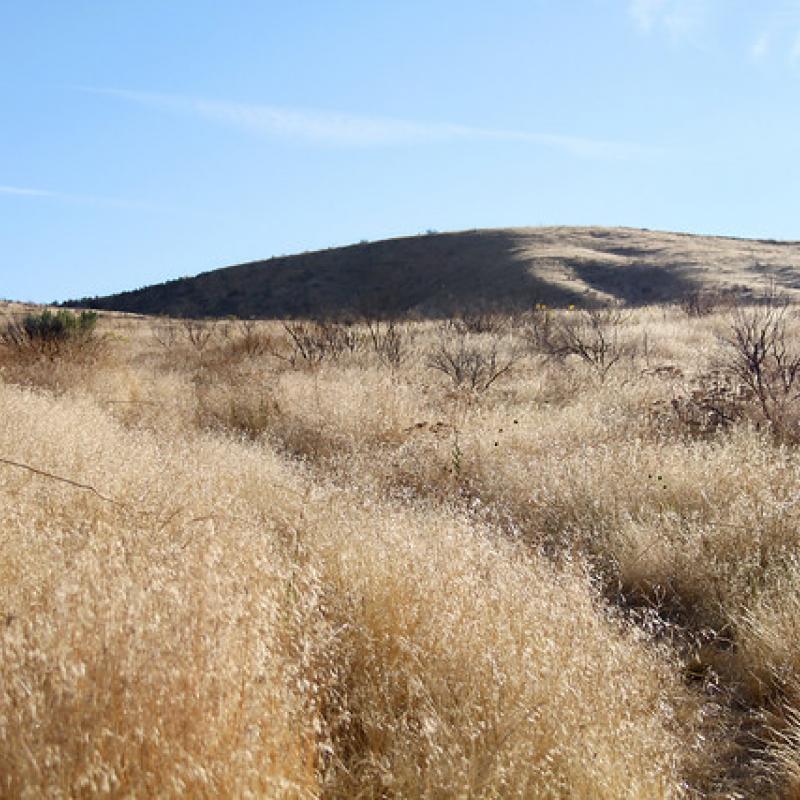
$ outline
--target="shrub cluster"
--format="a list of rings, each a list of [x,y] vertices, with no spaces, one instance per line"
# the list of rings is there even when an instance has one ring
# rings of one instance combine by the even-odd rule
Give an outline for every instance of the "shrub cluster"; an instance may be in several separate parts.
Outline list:
[[[52,360],[62,356],[69,351],[85,351],[93,342],[98,318],[96,312],[84,311],[79,314],[63,309],[53,312],[47,309],[40,313],[28,314],[19,319],[11,319],[0,334],[0,343],[9,350],[21,356],[45,357]]]
[[[798,402],[800,398],[800,337],[798,337],[796,313],[785,298],[770,292],[759,305],[735,308],[728,330],[720,338],[722,365],[726,372],[747,390],[763,419],[777,436],[796,439],[800,433],[798,422]]]
[[[633,349],[621,341],[620,332],[629,317],[620,307],[576,309],[570,308],[566,313],[558,313],[540,305],[524,319],[525,334],[531,349],[551,360],[562,361],[572,355],[587,365],[604,381],[608,373],[624,356],[633,354]]]
[[[428,367],[449,377],[455,389],[465,389],[472,392],[485,392],[500,378],[510,372],[514,365],[519,359],[519,353],[513,348],[504,347],[497,336],[481,337],[470,333],[466,327],[445,325],[440,328],[438,343],[428,353],[426,363]]]

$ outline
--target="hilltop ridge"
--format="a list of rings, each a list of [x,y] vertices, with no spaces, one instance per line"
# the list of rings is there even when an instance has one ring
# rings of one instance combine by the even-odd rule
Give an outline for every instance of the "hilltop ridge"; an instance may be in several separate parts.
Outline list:
[[[341,315],[366,311],[417,317],[437,317],[472,308],[514,309],[540,303],[556,306],[617,301],[632,305],[674,301],[696,290],[732,291],[741,294],[755,293],[770,282],[789,295],[800,295],[800,242],[743,239],[623,228],[576,227],[489,229],[402,237],[244,263],[112,295],[69,301],[63,305],[148,314],[281,318]]]

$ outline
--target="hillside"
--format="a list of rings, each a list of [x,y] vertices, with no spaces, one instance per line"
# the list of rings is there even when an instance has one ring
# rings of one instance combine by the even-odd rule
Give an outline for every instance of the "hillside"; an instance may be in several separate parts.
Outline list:
[[[622,301],[632,306],[675,300],[696,289],[717,289],[748,293],[772,282],[788,294],[800,294],[800,242],[761,241],[617,228],[552,227],[499,229],[423,235],[361,244],[237,265],[114,295],[70,301],[65,305],[150,314],[279,318],[343,314],[364,311],[433,317],[477,307],[508,309],[540,303],[557,306]]]

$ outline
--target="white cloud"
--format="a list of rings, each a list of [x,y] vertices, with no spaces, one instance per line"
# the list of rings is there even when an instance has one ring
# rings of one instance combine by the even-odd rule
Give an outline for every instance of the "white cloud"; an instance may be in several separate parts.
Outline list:
[[[738,45],[751,62],[758,63],[776,59],[780,54],[790,66],[800,66],[800,0],[772,0],[768,3],[753,3],[749,0],[626,0],[629,17],[642,35],[661,35],[676,43],[687,44],[702,50],[707,50],[724,43],[722,39],[725,17],[736,16],[745,24],[745,42]]]
[[[781,60],[793,66],[800,62],[800,0],[775,0],[773,5],[764,4],[763,8],[759,8],[757,16],[758,34],[747,51],[751,61],[758,63],[770,60],[774,62]]]
[[[704,21],[704,11],[699,4],[691,5],[684,3],[676,3],[668,12],[663,15],[663,23],[672,38],[681,40],[689,38],[701,31]]]
[[[789,53],[789,62],[793,65],[800,63],[800,31],[794,37]]]
[[[558,149],[579,157],[621,159],[639,158],[660,154],[660,149],[633,143],[599,140],[594,138],[547,133],[485,128],[438,122],[421,122],[394,118],[252,104],[233,103],[175,95],[112,89],[100,89],[81,87],[82,91],[112,96],[168,111],[192,115],[258,135],[283,138],[316,145],[348,147],[381,147],[421,145],[460,141],[498,141],[526,143]]]
[[[639,30],[646,34],[661,31],[675,41],[688,41],[701,45],[709,14],[709,0],[629,0],[628,11]]]
[[[0,185],[0,194],[19,196],[40,197],[58,197],[56,193],[45,190],[32,188],[4,185]]]
[[[155,206],[150,204],[103,196],[79,194],[49,190],[38,188],[0,184],[0,195],[52,200],[70,203],[87,204],[112,208],[132,209],[156,211],[162,211],[169,210],[165,207]]]
[[[631,0],[629,8],[629,12],[637,24],[643,31],[647,32],[651,31],[659,20],[668,0]]]
[[[771,48],[771,37],[769,32],[762,32],[755,40],[751,46],[750,51],[751,58],[756,61],[761,61],[768,55]]]

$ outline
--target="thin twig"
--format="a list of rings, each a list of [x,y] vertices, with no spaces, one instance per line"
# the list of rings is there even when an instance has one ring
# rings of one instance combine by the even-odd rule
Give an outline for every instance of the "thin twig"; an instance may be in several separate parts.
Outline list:
[[[95,487],[36,468],[26,464],[0,457],[0,463],[27,471],[39,476],[51,479],[92,493],[100,499],[121,508],[130,509],[128,505],[105,495],[98,491]],[[272,482],[265,482],[272,487],[301,497],[304,501],[308,501],[308,493],[304,494],[287,486]],[[160,527],[162,531],[183,509],[179,508],[166,518]],[[213,517],[213,513],[207,517],[200,517],[190,520],[189,524]],[[138,512],[149,516],[157,516],[154,512],[138,509]]]
[[[28,471],[39,476],[51,479],[92,493],[102,500],[119,507],[126,508],[125,504],[118,501],[101,493],[94,487],[88,484],[81,483],[28,465],[0,457],[0,463]]]
[[[131,399],[127,400],[117,399],[108,399],[98,401],[105,404],[137,404],[160,405],[164,405],[163,403],[155,401],[145,400],[139,400]]]

